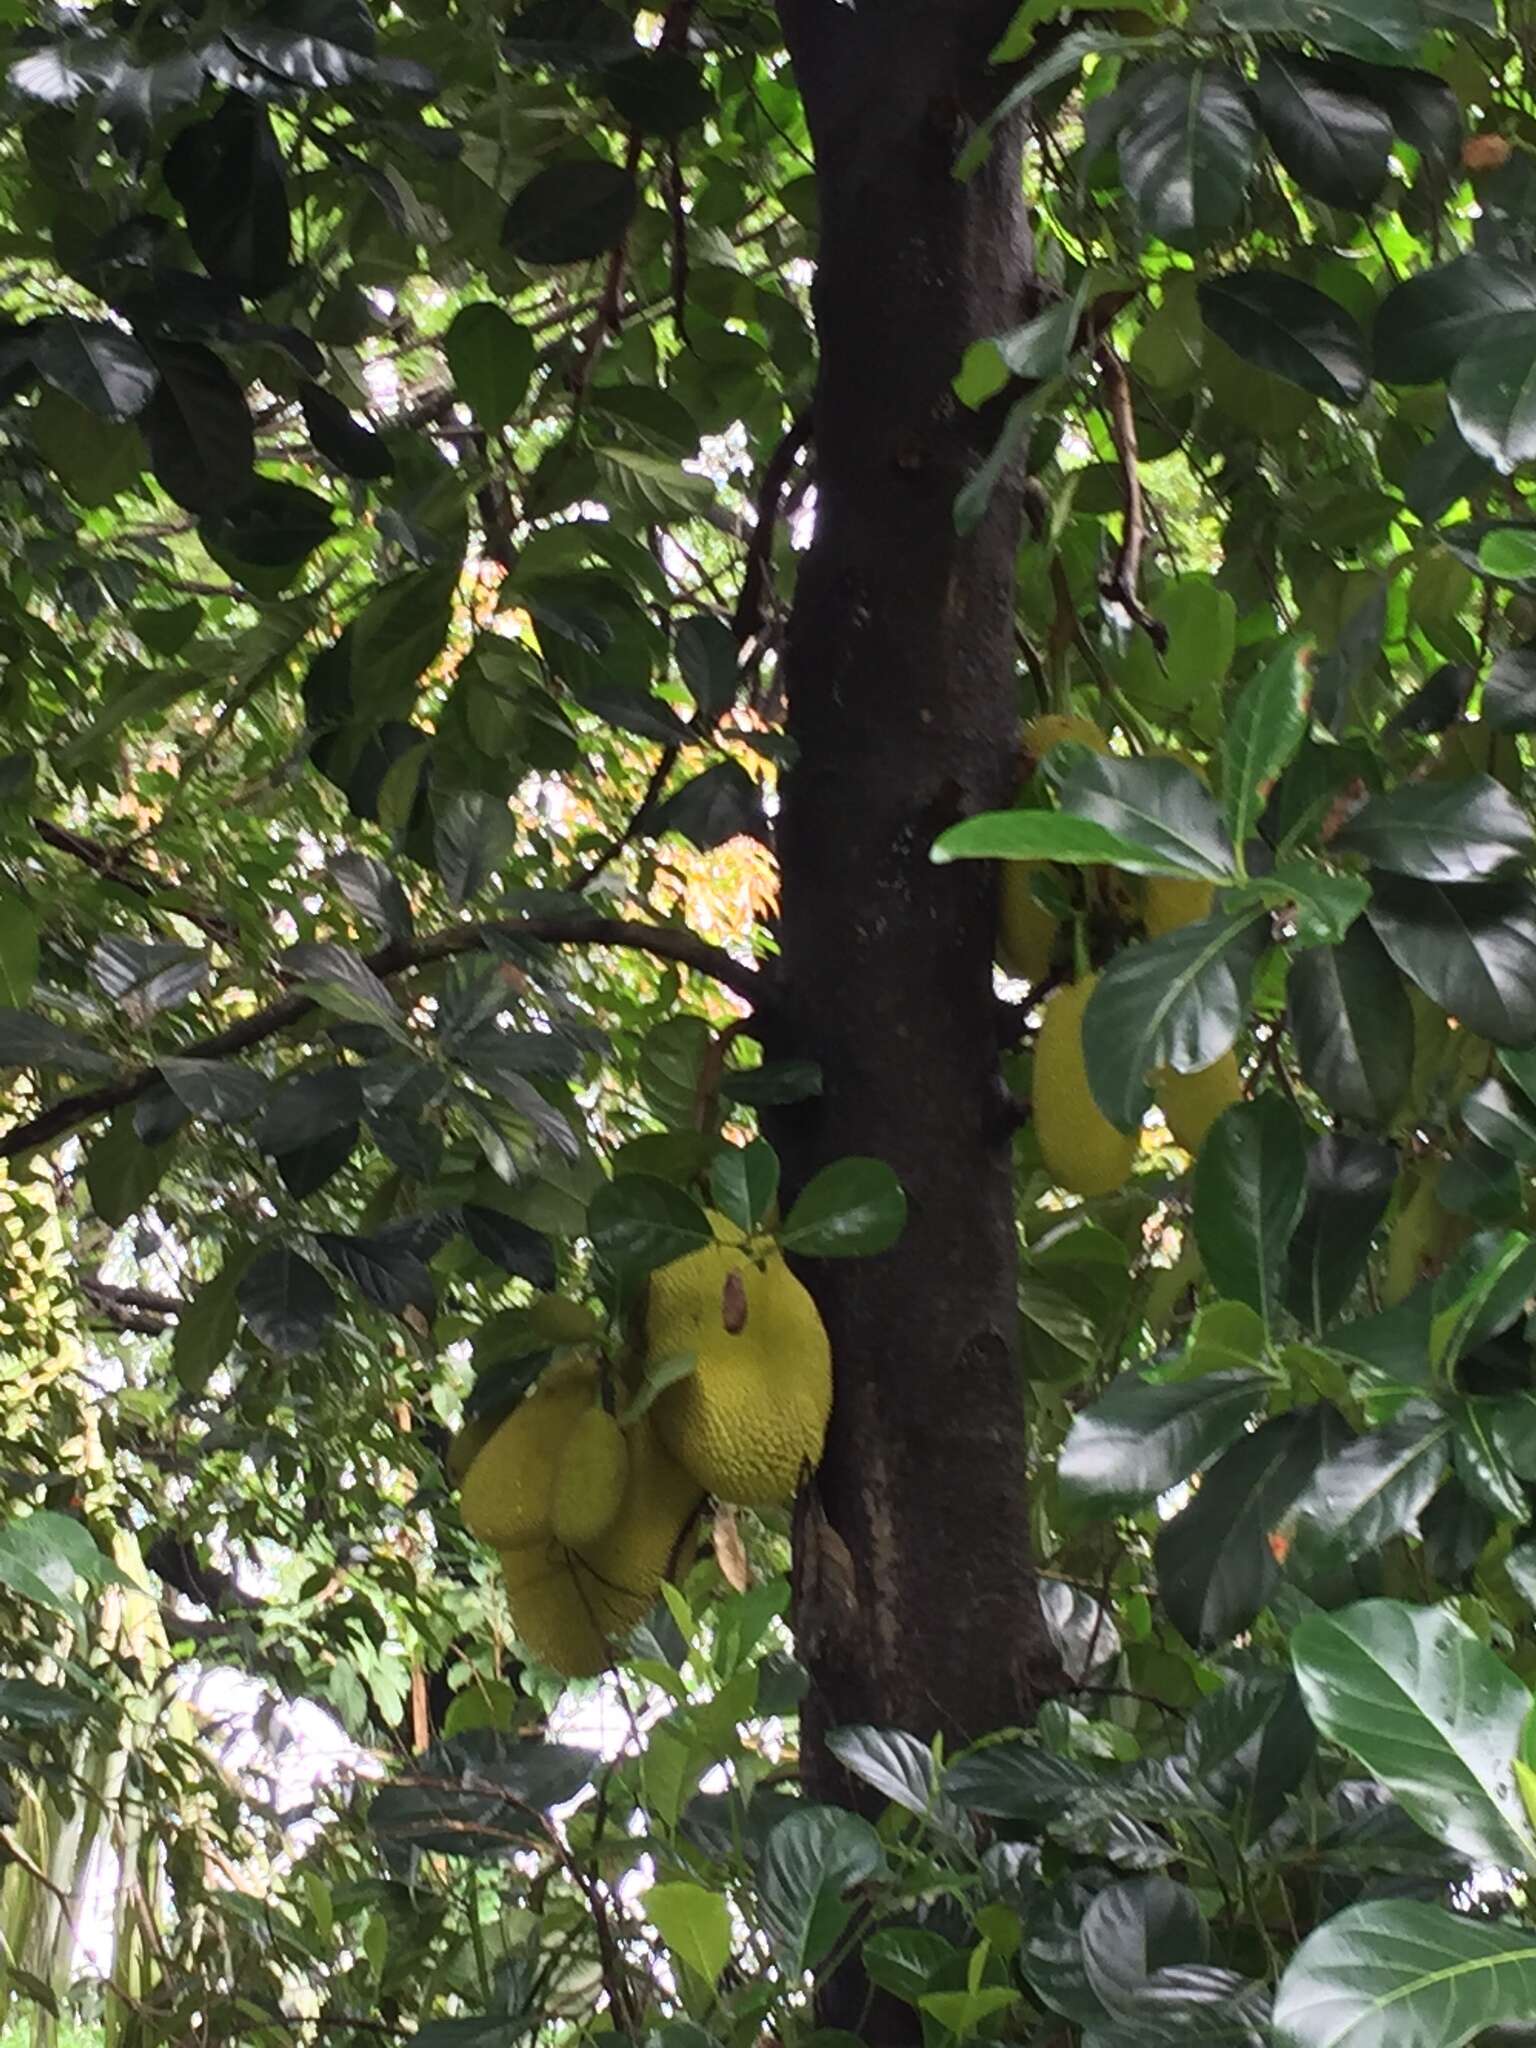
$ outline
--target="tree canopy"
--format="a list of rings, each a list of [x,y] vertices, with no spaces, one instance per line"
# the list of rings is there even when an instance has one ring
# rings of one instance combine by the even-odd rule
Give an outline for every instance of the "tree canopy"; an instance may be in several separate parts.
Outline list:
[[[0,1621],[0,2018],[46,2047],[78,2023],[113,2046],[423,2038],[423,2048],[1039,2043],[1039,2048],[1448,2048],[1536,2039],[1536,1495],[1536,784],[1536,18],[1524,0],[1151,0],[1142,10],[996,1],[245,0],[36,8],[0,1],[0,1093]],[[456,1460],[571,1359],[594,1360],[626,1427],[698,1366],[638,1339],[651,1279],[730,1233],[784,1252],[826,1317],[836,1398],[826,1473],[778,1507],[713,1502],[605,1676],[567,1684],[513,1628],[497,1557],[463,1525]],[[341,1767],[308,1769],[319,1707],[346,1733]],[[981,1272],[1008,1306],[961,1328]],[[973,1094],[937,1069],[953,1033]]]

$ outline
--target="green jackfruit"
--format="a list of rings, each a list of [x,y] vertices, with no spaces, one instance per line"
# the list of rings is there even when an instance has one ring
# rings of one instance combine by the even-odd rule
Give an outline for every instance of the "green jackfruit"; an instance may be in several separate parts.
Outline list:
[[[1230,1050],[1209,1067],[1187,1075],[1166,1070],[1157,1080],[1157,1102],[1177,1143],[1191,1154],[1198,1154],[1212,1125],[1226,1109],[1243,1098],[1240,1072],[1235,1053]]]
[[[661,1392],[653,1409],[659,1434],[670,1452],[704,1489],[724,1500],[756,1507],[789,1501],[820,1460],[832,1393],[830,1344],[812,1298],[775,1251],[753,1257],[738,1246],[718,1242],[660,1269],[651,1276],[646,1312],[646,1342],[651,1359],[692,1353],[696,1369]]]
[[[583,1412],[593,1406],[597,1397],[597,1367],[591,1359],[568,1359],[552,1368],[484,1443],[468,1468],[461,1490],[461,1512],[466,1527],[480,1540],[500,1551],[531,1542],[551,1534],[555,1475],[565,1441]]]
[[[1037,861],[1013,861],[1004,863],[1001,877],[997,955],[1006,973],[1032,984],[1043,981],[1049,972],[1059,930],[1059,921],[1034,898],[1032,880],[1050,864]]]
[[[1212,882],[1193,879],[1177,879],[1169,877],[1151,877],[1147,880],[1143,910],[1143,920],[1149,938],[1157,938],[1209,917],[1214,904],[1215,888]]]
[[[1108,1194],[1121,1186],[1130,1174],[1140,1146],[1138,1132],[1122,1133],[1103,1116],[1089,1089],[1082,1046],[1082,1020],[1098,977],[1092,974],[1057,991],[1047,1003],[1035,1050],[1031,1111],[1042,1156],[1058,1187],[1086,1196]]]
[[[555,1476],[551,1516],[553,1534],[560,1543],[575,1547],[597,1540],[612,1522],[623,1504],[629,1459],[627,1440],[615,1417],[600,1406],[591,1407],[577,1419],[560,1452]]]

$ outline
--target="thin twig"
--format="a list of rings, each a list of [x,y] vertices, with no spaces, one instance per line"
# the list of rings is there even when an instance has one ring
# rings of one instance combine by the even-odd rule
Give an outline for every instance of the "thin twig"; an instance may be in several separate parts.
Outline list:
[[[1168,629],[1147,611],[1140,598],[1141,563],[1146,539],[1145,510],[1139,470],[1139,453],[1132,392],[1123,364],[1107,342],[1100,343],[1096,354],[1109,405],[1110,430],[1122,474],[1125,498],[1121,543],[1113,565],[1100,585],[1102,597],[1121,608],[1148,635],[1160,653],[1167,651]]]
[[[812,432],[813,415],[809,406],[796,414],[763,470],[756,501],[756,521],[748,547],[742,585],[730,627],[739,647],[760,632],[764,618],[764,600],[770,580],[772,548],[785,488],[798,455]]]
[[[581,894],[590,888],[620,854],[642,834],[679,756],[680,745],[672,744],[664,747],[639,804],[626,825],[593,859],[570,885],[570,893]]]

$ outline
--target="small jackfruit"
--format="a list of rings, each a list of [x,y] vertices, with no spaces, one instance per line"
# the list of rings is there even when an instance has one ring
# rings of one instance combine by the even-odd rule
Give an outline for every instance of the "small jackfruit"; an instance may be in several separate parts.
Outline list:
[[[1138,1133],[1122,1133],[1104,1117],[1092,1095],[1085,1068],[1082,1039],[1082,1018],[1099,977],[1090,975],[1057,991],[1047,1003],[1035,1050],[1032,1090],[1033,1122],[1044,1162],[1059,1187],[1086,1196],[1108,1194],[1123,1185],[1138,1155]]]
[[[566,1678],[594,1677],[609,1665],[612,1652],[566,1552],[549,1536],[535,1543],[502,1551],[501,1562],[514,1633],[527,1651],[538,1661]]]
[[[1049,971],[1059,928],[1058,920],[1037,901],[1033,893],[1033,879],[1050,865],[1039,861],[1011,861],[1002,866],[997,955],[1006,973],[1033,984],[1044,980]]]
[[[1209,1067],[1186,1075],[1168,1069],[1159,1078],[1156,1091],[1158,1104],[1176,1141],[1187,1153],[1198,1154],[1212,1125],[1226,1109],[1243,1098],[1240,1071],[1235,1053],[1230,1050]]]
[[[596,1540],[612,1523],[623,1502],[630,1457],[624,1433],[615,1417],[596,1404],[577,1418],[561,1449],[555,1475],[551,1512],[552,1531],[559,1542],[575,1548]]]
[[[819,1464],[832,1396],[830,1344],[812,1298],[776,1251],[755,1260],[738,1246],[716,1243],[662,1268],[650,1277],[645,1333],[651,1358],[692,1353],[696,1369],[661,1392],[653,1411],[660,1437],[675,1459],[711,1494],[745,1506],[764,1506],[793,1499],[804,1472]]]
[[[596,1400],[597,1368],[591,1359],[573,1358],[554,1366],[500,1425],[472,1459],[461,1488],[461,1512],[465,1525],[478,1539],[501,1551],[531,1542],[551,1533],[555,1474],[565,1441],[581,1415]]]
[[[1074,741],[1102,754],[1109,752],[1109,741],[1102,729],[1091,719],[1082,714],[1044,713],[1029,721],[1024,728],[1022,736],[1022,752],[1030,764],[1043,760],[1055,745],[1065,740]]]
[[[1214,905],[1215,885],[1209,881],[1150,876],[1147,881],[1143,909],[1143,921],[1149,937],[1157,938],[1209,917]]]

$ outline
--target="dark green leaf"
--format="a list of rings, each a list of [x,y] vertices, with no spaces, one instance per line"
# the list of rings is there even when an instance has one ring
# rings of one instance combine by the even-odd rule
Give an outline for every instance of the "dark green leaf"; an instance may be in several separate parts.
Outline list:
[[[107,997],[130,1004],[147,1016],[184,1004],[204,986],[209,976],[209,960],[205,952],[169,941],[143,942],[119,933],[108,933],[98,940],[89,958],[92,978]]]
[[[1226,65],[1197,63],[1190,65],[1160,64],[1130,72],[1125,80],[1131,110],[1119,137],[1121,177],[1135,207],[1143,233],[1182,249],[1198,249],[1231,227],[1240,215],[1253,167],[1257,133],[1239,78]]]
[[[91,1047],[83,1038],[33,1013],[9,1008],[0,1009],[0,1067],[58,1068],[82,1074],[104,1075],[114,1072],[118,1063],[112,1055]]]
[[[135,337],[110,324],[63,316],[42,321],[30,336],[31,354],[44,381],[96,415],[114,421],[128,421],[141,413],[152,397],[159,376],[153,361]]]
[[[347,405],[317,384],[307,382],[300,386],[302,413],[315,451],[345,475],[364,481],[378,481],[394,473],[394,459],[383,437],[355,419]]]
[[[1315,1141],[1307,1157],[1307,1202],[1290,1247],[1286,1291],[1287,1307],[1302,1321],[1320,1334],[1343,1312],[1365,1272],[1374,1235],[1388,1204],[1399,1173],[1400,1157],[1392,1146],[1331,1131]]]
[[[439,801],[434,808],[434,858],[450,902],[457,910],[482,893],[496,873],[504,870],[515,845],[516,827],[506,802],[480,790],[461,791]]]
[[[1209,1952],[1210,1935],[1194,1892],[1163,1877],[1155,1876],[1112,1885],[1099,1893],[1084,1916],[1081,1937],[1086,1974],[1091,1988],[1109,2013],[1134,2018],[1141,2007],[1147,1979],[1155,1972],[1179,1964],[1204,1962]]]
[[[238,1247],[227,1256],[218,1273],[201,1285],[178,1316],[172,1343],[172,1363],[177,1382],[193,1398],[203,1394],[214,1372],[223,1364],[235,1341],[239,1325],[238,1285],[248,1259],[246,1248]]]
[[[1344,308],[1326,294],[1288,274],[1272,271],[1230,272],[1199,286],[1199,306],[1207,325],[1241,358],[1323,399],[1342,405],[1357,405],[1368,388],[1370,369],[1366,339]]]
[[[715,105],[695,61],[680,50],[662,50],[632,56],[604,67],[599,77],[602,89],[626,124],[648,134],[674,136],[706,119]]]
[[[1231,1048],[1244,1024],[1252,970],[1264,943],[1263,914],[1251,910],[1237,917],[1217,916],[1120,952],[1103,972],[1084,1014],[1084,1052],[1089,1083],[1100,1110],[1123,1130],[1135,1129],[1153,1098],[1150,1076],[1167,1067],[1182,1073],[1203,1071]]]
[[[787,1969],[797,1974],[821,1962],[851,1919],[854,1905],[847,1895],[853,1887],[881,1874],[886,1866],[885,1852],[873,1828],[858,1816],[832,1807],[807,1805],[781,1819],[767,1838],[758,1875],[762,1916]]]
[[[259,1255],[243,1273],[238,1288],[239,1309],[260,1343],[280,1357],[294,1358],[319,1346],[335,1311],[335,1296],[328,1282],[307,1259],[285,1247],[275,1247]]]
[[[1523,1165],[1536,1165],[1536,1112],[1527,1099],[1496,1079],[1489,1079],[1478,1086],[1460,1105],[1461,1116],[1468,1129],[1492,1150]]]
[[[83,1169],[95,1214],[104,1222],[115,1227],[124,1224],[144,1206],[159,1185],[171,1165],[176,1147],[175,1139],[153,1144],[143,1142],[136,1132],[131,1111],[118,1110],[107,1127],[90,1145]]]
[[[1438,1905],[1403,1898],[1375,1900],[1349,1908],[1326,1921],[1304,1941],[1286,1969],[1277,1994],[1274,2017],[1274,2048],[1458,2048],[1504,2021],[1523,2022],[1536,2007],[1536,1936],[1517,1926],[1455,1914]]]
[[[1334,838],[1337,849],[1360,854],[1379,869],[1441,883],[1459,883],[1496,878],[1536,855],[1536,834],[1522,807],[1490,776],[1476,775],[1457,780],[1409,782],[1368,800]]]
[[[1188,1964],[1159,1969],[1144,1981],[1134,2010],[1121,2015],[1105,2029],[1091,2023],[1083,2035],[1083,2048],[1270,2048],[1268,1987],[1211,1964]]]
[[[1536,314],[1500,319],[1459,358],[1451,378],[1450,395],[1454,420],[1468,447],[1506,475],[1536,456],[1536,318]]]
[[[1323,1403],[1277,1417],[1239,1438],[1203,1475],[1190,1503],[1158,1530],[1154,1553],[1161,1602],[1174,1625],[1195,1648],[1211,1649],[1248,1630],[1267,1604],[1281,1573],[1269,1541],[1323,1461],[1341,1447],[1346,1435],[1337,1413]]]
[[[385,1844],[426,1854],[468,1856],[497,1862],[546,1839],[544,1815],[575,1798],[589,1782],[600,1760],[593,1752],[570,1746],[478,1730],[437,1744],[414,1762],[404,1783],[383,1786],[374,1796],[368,1815],[369,1830]]]
[[[1496,733],[1536,732],[1536,646],[1521,646],[1507,651],[1496,658],[1484,683],[1482,705],[1484,718]]]
[[[605,1183],[593,1198],[588,1212],[588,1231],[596,1254],[616,1273],[639,1276],[684,1257],[713,1241],[713,1233],[703,1210],[684,1190],[653,1176],[635,1174]]]
[[[1402,971],[1441,1009],[1496,1044],[1519,1046],[1536,1038],[1536,898],[1525,884],[1447,886],[1383,875],[1376,878],[1368,917],[1383,946]]]
[[[739,1105],[756,1108],[786,1105],[815,1098],[822,1093],[822,1073],[818,1064],[811,1061],[772,1061],[754,1069],[728,1071],[720,1090],[725,1099]]]
[[[1393,130],[1391,118],[1380,104],[1360,91],[1360,77],[1343,66],[1319,62],[1290,53],[1266,52],[1261,60],[1255,89],[1259,118],[1278,158],[1303,189],[1332,206],[1367,212],[1379,198],[1386,183]]]
[[[1295,1631],[1291,1654],[1309,1713],[1323,1735],[1347,1749],[1388,1786],[1408,1813],[1433,1836],[1477,1862],[1505,1869],[1530,1870],[1536,1850],[1512,1768],[1532,1701],[1528,1688],[1452,1612],[1384,1600],[1363,1602],[1334,1614],[1310,1614]]]
[[[379,937],[405,941],[413,935],[414,922],[410,906],[400,882],[382,862],[367,854],[347,852],[333,857],[327,865],[350,906],[372,925]]]
[[[383,1239],[320,1231],[314,1242],[333,1267],[371,1304],[395,1315],[411,1307],[431,1316],[436,1310],[436,1290],[426,1265],[406,1246]]]
[[[1296,39],[1308,39],[1339,53],[1387,62],[1415,53],[1427,27],[1420,0],[1216,0],[1211,12],[1230,29],[1249,34],[1271,33]]]
[[[537,361],[533,338],[496,303],[479,300],[461,308],[445,334],[443,346],[456,387],[485,431],[494,432],[514,417],[526,393]]]
[[[779,1161],[772,1147],[759,1138],[743,1146],[727,1145],[716,1154],[710,1169],[710,1191],[715,1207],[743,1230],[752,1231],[765,1221],[777,1198],[779,1183]]]
[[[634,177],[617,164],[593,158],[580,158],[554,164],[539,173],[516,193],[507,210],[502,229],[502,242],[520,261],[543,265],[557,265],[587,260],[612,248],[626,233],[638,199]]]
[[[1207,1463],[1233,1440],[1267,1396],[1267,1382],[1261,1374],[1228,1370],[1187,1381],[1153,1383],[1123,1375],[1101,1400],[1075,1418],[1058,1463],[1058,1484],[1063,1502],[1080,1515],[1142,1507]]]
[[[162,1057],[158,1064],[161,1076],[183,1107],[192,1114],[223,1124],[239,1123],[258,1113],[267,1099],[269,1085],[263,1075],[238,1065],[220,1061]]]
[[[463,1230],[477,1251],[504,1271],[529,1281],[535,1287],[545,1291],[554,1287],[558,1273],[553,1248],[547,1235],[497,1210],[469,1204],[462,1211]]]
[[[1332,1110],[1366,1123],[1388,1125],[1407,1095],[1412,1075],[1414,1038],[1412,1009],[1404,984],[1368,923],[1354,923],[1339,946],[1310,948],[1293,960],[1288,985],[1290,1019],[1304,1078]]]
[[[943,1773],[943,1793],[963,1809],[995,1817],[1037,1823],[1054,1819],[1078,1794],[1098,1788],[1103,1781],[1099,1772],[1083,1762],[1042,1749],[1025,1740],[1014,1739],[977,1748],[960,1757]]]
[[[1222,787],[1227,826],[1235,846],[1245,845],[1277,781],[1294,756],[1305,734],[1312,679],[1303,647],[1292,642],[1284,646],[1241,693],[1228,716],[1222,742]]]
[[[951,1829],[958,1817],[939,1789],[934,1755],[929,1747],[905,1731],[859,1725],[833,1729],[826,1737],[826,1747],[848,1772],[904,1810],[926,1818],[947,1819]]]
[[[326,541],[333,529],[334,515],[330,502],[311,490],[273,478],[259,476],[237,504],[226,513],[208,515],[199,523],[199,537],[215,560],[259,597],[275,597],[290,583],[312,552]]]
[[[743,835],[767,842],[769,831],[758,786],[738,761],[719,760],[676,791],[655,811],[650,822],[653,833],[676,831],[705,852]]]
[[[1375,325],[1376,374],[1385,382],[1396,384],[1432,383],[1448,379],[1463,355],[1509,315],[1536,313],[1536,270],[1481,255],[1471,254],[1452,259],[1394,288],[1381,303]]]
[[[243,393],[217,356],[200,344],[157,341],[151,351],[161,381],[140,418],[156,477],[175,502],[196,514],[217,513],[236,506],[253,484],[254,432]]]
[[[287,1076],[274,1088],[255,1138],[262,1151],[278,1156],[331,1136],[355,1123],[364,1108],[361,1078],[356,1068],[339,1065]]]
[[[1228,1108],[1212,1127],[1201,1150],[1194,1175],[1194,1231],[1201,1255],[1215,1285],[1226,1298],[1244,1301],[1273,1326],[1279,1309],[1290,1242],[1304,1208],[1307,1170],[1306,1131],[1294,1108],[1278,1093],[1266,1093]]]
[[[906,1225],[906,1197],[891,1167],[881,1159],[856,1157],[839,1160],[822,1169],[797,1196],[782,1227],[781,1237],[785,1250],[809,1257],[859,1257],[885,1252],[898,1242]]]
[[[289,948],[283,956],[283,964],[299,981],[304,994],[336,1015],[355,1022],[380,1025],[396,1036],[402,1036],[399,1010],[386,984],[375,975],[352,949],[335,943],[306,943]]]
[[[1414,1403],[1388,1426],[1361,1437],[1321,1467],[1299,1505],[1294,1561],[1300,1571],[1330,1570],[1379,1551],[1394,1538],[1413,1531],[1419,1515],[1438,1487],[1449,1463],[1449,1419],[1436,1409]]]
[[[1179,762],[1149,759],[1129,760],[1107,755],[1085,755],[1068,771],[1060,786],[1062,811],[1101,826],[1120,839],[1149,849],[1160,861],[1135,868],[1122,859],[1117,863],[1139,872],[1195,875],[1222,882],[1234,875],[1234,850],[1211,797],[1194,772]]]
[[[191,242],[209,275],[224,280],[248,297],[261,300],[283,283],[289,269],[290,233],[283,164],[267,112],[253,100],[234,92],[223,99],[213,117],[184,127],[163,160],[166,183],[183,210]]]
[[[702,724],[713,725],[734,702],[740,683],[738,651],[734,636],[722,619],[702,612],[683,619],[677,626],[675,642],[676,660],[683,679],[695,701]]]

